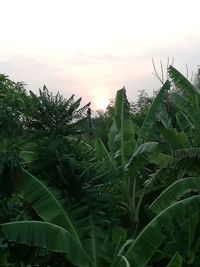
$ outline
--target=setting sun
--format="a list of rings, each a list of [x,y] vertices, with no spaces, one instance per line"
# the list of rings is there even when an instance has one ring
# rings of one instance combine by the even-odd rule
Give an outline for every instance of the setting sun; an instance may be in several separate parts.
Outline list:
[[[99,99],[95,99],[94,102],[94,106],[96,110],[105,110],[109,103],[109,99],[103,98],[97,98]]]

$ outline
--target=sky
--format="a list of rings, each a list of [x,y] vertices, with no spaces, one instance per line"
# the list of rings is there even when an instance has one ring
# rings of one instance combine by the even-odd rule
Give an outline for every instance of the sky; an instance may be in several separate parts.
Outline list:
[[[192,71],[196,73],[197,67],[200,63],[199,57],[200,47],[200,18],[199,14],[200,0],[170,0],[166,1],[158,0],[43,0],[0,0],[1,13],[0,20],[0,73],[6,73],[13,81],[25,81],[27,90],[37,92],[44,84],[53,92],[59,92],[67,98],[74,94],[77,98],[82,97],[82,104],[92,101],[92,109],[104,109],[109,102],[109,99],[114,99],[117,90],[125,86],[127,90],[127,94],[130,101],[136,101],[139,90],[144,89],[151,94],[154,89],[158,89],[161,85],[153,75],[152,57],[159,73],[160,69],[160,60],[166,70],[168,56],[171,62],[174,57],[174,66],[186,75],[186,63],[189,70],[189,79],[192,75]]]

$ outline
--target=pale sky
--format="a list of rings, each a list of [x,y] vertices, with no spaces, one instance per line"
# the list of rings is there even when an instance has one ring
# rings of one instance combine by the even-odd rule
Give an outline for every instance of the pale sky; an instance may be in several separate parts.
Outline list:
[[[74,94],[78,97],[82,96],[84,105],[87,101],[92,101],[92,108],[105,108],[110,98],[114,98],[117,90],[125,85],[130,102],[135,100],[139,89],[145,89],[149,92],[160,87],[159,83],[152,74],[153,70],[151,59],[153,57],[159,69],[159,63],[161,59],[165,65],[168,57],[174,60],[174,66],[186,74],[186,63],[189,69],[189,73],[196,71],[199,61],[200,43],[200,0],[183,1],[185,0],[170,0],[166,1],[158,0],[70,0],[0,0],[1,13],[0,18],[0,72],[9,75],[14,81],[23,81],[27,84],[26,89],[36,91],[45,84],[52,91],[61,92],[66,98]]]

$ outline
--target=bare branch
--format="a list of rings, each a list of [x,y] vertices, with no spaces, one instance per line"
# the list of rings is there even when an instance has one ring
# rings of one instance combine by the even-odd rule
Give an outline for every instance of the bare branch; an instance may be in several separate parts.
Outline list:
[[[164,83],[164,76],[163,67],[162,60],[160,60],[160,65],[162,78],[162,83]]]
[[[188,80],[188,65],[186,63],[186,77]]]
[[[161,82],[162,85],[163,83],[163,82],[158,73],[155,66],[154,60],[152,57],[152,62],[154,71],[153,75]]]

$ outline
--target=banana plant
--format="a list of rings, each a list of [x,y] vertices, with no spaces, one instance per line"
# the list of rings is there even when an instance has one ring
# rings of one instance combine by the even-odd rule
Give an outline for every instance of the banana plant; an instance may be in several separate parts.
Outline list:
[[[143,267],[147,265],[147,263],[151,265],[151,259],[155,253],[160,254],[159,260],[166,259],[166,255],[167,253],[169,258],[173,256],[174,250],[180,249],[180,251],[185,257],[184,261],[189,264],[193,263],[200,260],[198,255],[199,243],[199,237],[195,238],[195,234],[197,234],[198,228],[193,226],[198,225],[199,221],[200,207],[200,196],[196,195],[179,201],[165,209],[152,219],[135,239],[130,243],[128,248],[123,255],[131,266],[138,267]],[[123,266],[120,261],[118,266]],[[194,259],[196,255],[198,259]],[[163,249],[159,250],[160,246]],[[182,243],[182,242],[184,242],[184,247]],[[197,265],[191,265],[194,266],[199,266]],[[180,237],[180,233],[182,234]]]
[[[171,185],[164,190],[153,202],[148,208],[157,214],[167,208],[171,205],[177,202],[177,201],[185,196],[200,192],[200,178],[198,177],[188,177],[176,181]]]
[[[22,180],[19,189],[20,197],[32,207],[44,221],[18,221],[0,224],[1,235],[9,241],[27,245],[39,247],[50,251],[64,253],[67,259],[76,266],[96,267],[105,266],[113,267],[124,266],[144,266],[151,261],[152,257],[159,249],[162,245],[170,254],[173,246],[178,244],[174,240],[178,240],[177,232],[181,229],[187,230],[187,224],[193,225],[198,222],[197,220],[200,213],[200,198],[198,195],[187,198],[175,203],[171,202],[160,211],[149,223],[134,240],[129,240],[120,244],[120,237],[115,248],[106,236],[104,231],[98,226],[93,223],[91,219],[87,220],[88,226],[80,231],[81,227],[74,220],[63,206],[62,201],[44,184],[35,177],[22,169]],[[193,262],[195,258],[191,249],[194,241],[196,248],[195,253],[197,253],[198,245],[195,239],[195,235],[194,228],[189,230],[191,234],[189,247],[187,252],[189,256],[188,262]],[[179,195],[185,191],[180,189]],[[187,186],[182,186],[185,190]],[[82,233],[86,230],[87,234]],[[84,224],[82,219],[81,225]],[[171,243],[171,240],[176,243]]]
[[[33,246],[49,250],[48,251],[64,253],[67,259],[76,266],[87,267],[109,266],[113,256],[112,252],[114,248],[107,235],[98,225],[99,221],[95,224],[95,216],[89,216],[84,205],[71,209],[67,205],[60,197],[57,191],[51,189],[43,182],[39,180],[24,169],[21,170],[21,179],[19,187],[19,196],[22,201],[28,203],[29,207],[35,210],[35,211],[42,221],[18,221],[0,224],[1,236],[3,235],[8,241]]]
[[[125,213],[128,213],[130,221],[136,225],[136,230],[138,225],[140,208],[145,190],[141,182],[136,178],[140,175],[140,171],[144,169],[149,163],[153,163],[152,154],[157,150],[158,142],[152,142],[151,139],[152,134],[155,129],[154,126],[158,120],[157,115],[162,111],[166,101],[167,93],[170,88],[170,84],[168,80],[160,90],[151,107],[138,133],[138,128],[135,132],[135,123],[131,120],[130,105],[126,96],[126,90],[123,88],[117,91],[115,102],[115,113],[109,135],[109,152],[105,147],[103,143],[99,140],[96,141],[96,148],[99,158],[103,159],[106,169],[110,169],[112,173],[116,168],[120,168],[119,174],[120,180],[119,179],[120,186],[119,188],[121,196],[120,204]],[[139,197],[138,196],[137,191],[142,191]]]
[[[168,70],[170,76],[172,80],[172,81],[177,89],[172,95],[171,99],[179,109],[176,115],[177,117],[177,121],[181,128],[187,131],[187,134],[190,136],[193,146],[199,146],[200,142],[199,138],[200,122],[199,116],[197,116],[200,110],[200,94],[198,90],[177,70],[174,67],[170,66]]]
[[[0,240],[6,240],[9,247],[15,244],[21,244],[61,254],[65,259],[65,264],[72,266],[91,267],[116,267],[175,266],[184,267],[189,265],[196,267],[200,266],[199,250],[200,246],[199,232],[200,212],[200,180],[199,176],[200,168],[199,128],[200,122],[196,115],[199,111],[200,96],[196,89],[175,68],[169,67],[169,74],[177,89],[173,92],[168,94],[170,87],[169,80],[163,85],[149,110],[140,129],[137,128],[131,118],[129,104],[124,87],[117,92],[115,104],[115,114],[110,132],[108,150],[100,139],[96,140],[96,147],[98,160],[99,176],[94,178],[96,182],[96,195],[99,200],[105,195],[104,188],[109,197],[115,199],[116,206],[113,206],[115,217],[105,220],[102,213],[103,209],[100,200],[94,209],[86,207],[87,200],[72,206],[72,199],[63,199],[57,190],[50,188],[45,182],[38,179],[22,168],[18,186],[18,197],[28,210],[34,210],[34,221],[29,218],[24,220],[3,222],[0,226]],[[21,157],[29,164],[32,155],[22,152]],[[172,101],[175,108],[174,115],[169,109],[168,100]],[[90,180],[84,184],[89,193],[91,189]],[[80,99],[75,104],[75,109],[79,106]],[[114,223],[115,228],[111,229]]]
[[[134,136],[135,138],[135,133],[133,124],[131,120],[130,111],[130,105],[127,98],[125,88],[123,88],[119,90],[118,89],[115,101],[115,113],[109,136],[109,146],[111,153],[112,157],[122,166],[124,166],[127,162],[129,159],[131,155],[134,148],[135,141]]]

